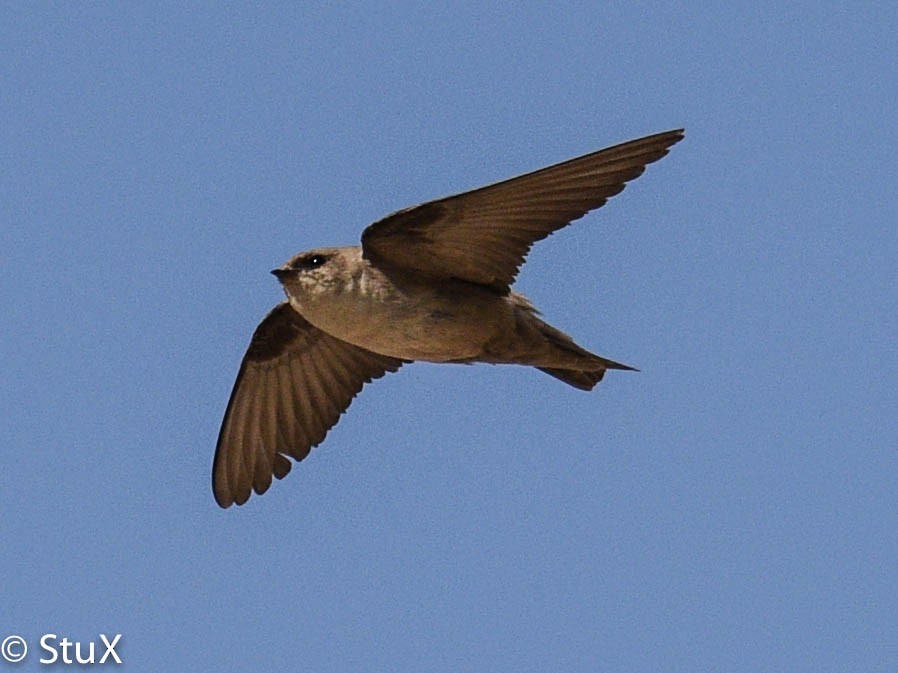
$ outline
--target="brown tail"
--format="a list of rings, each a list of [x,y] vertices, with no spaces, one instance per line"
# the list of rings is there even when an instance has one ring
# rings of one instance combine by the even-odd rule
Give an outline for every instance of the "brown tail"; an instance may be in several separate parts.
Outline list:
[[[601,380],[608,369],[635,370],[635,368],[596,355],[579,346],[569,336],[543,321],[533,305],[522,295],[512,292],[509,297],[514,306],[516,322],[516,333],[519,338],[517,346],[520,357],[509,359],[505,357],[493,360],[485,358],[480,360],[489,362],[530,365],[578,389],[589,391]]]
[[[639,371],[635,368],[608,361],[610,364],[606,368],[592,371],[572,370],[549,368],[538,368],[542,371],[578,389],[588,391],[592,390],[598,382],[602,380],[607,369],[614,369],[634,371]]]
[[[572,386],[581,390],[588,391],[592,390],[597,383],[603,379],[606,370],[590,371],[579,371],[558,369],[542,368],[538,368],[542,371]]]
[[[567,335],[540,320],[541,332],[553,346],[577,356],[581,360],[583,368],[559,368],[537,367],[542,371],[580,390],[591,391],[600,380],[608,369],[639,371],[634,368],[593,354],[579,346]]]

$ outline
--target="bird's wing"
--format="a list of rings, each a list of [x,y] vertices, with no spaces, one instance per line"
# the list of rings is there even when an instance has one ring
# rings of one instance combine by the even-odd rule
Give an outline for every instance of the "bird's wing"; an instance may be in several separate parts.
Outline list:
[[[489,286],[504,294],[512,283],[532,244],[604,204],[607,199],[623,190],[626,182],[640,176],[647,165],[666,155],[670,147],[683,138],[683,130],[673,130],[624,143],[479,189],[417,205],[394,213],[368,226],[362,234],[363,256],[379,266],[440,278],[454,278]]]
[[[366,382],[398,369],[404,361],[368,351],[337,339],[312,326],[285,301],[271,311],[256,329],[242,363],[228,405],[219,435],[213,466],[213,490],[216,501],[222,507],[246,503],[253,489],[261,495],[268,489],[273,477],[282,478],[290,471],[292,464],[286,455],[300,461],[307,456],[311,448],[319,444]]]

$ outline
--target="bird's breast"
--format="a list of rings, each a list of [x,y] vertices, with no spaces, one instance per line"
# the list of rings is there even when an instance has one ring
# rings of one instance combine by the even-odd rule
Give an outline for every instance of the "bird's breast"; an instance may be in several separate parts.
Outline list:
[[[442,362],[475,358],[482,353],[484,344],[494,337],[508,318],[505,300],[490,293],[438,284],[396,283],[380,275],[360,277],[340,288],[297,302],[291,296],[291,303],[312,324],[335,337],[371,351],[403,359]]]

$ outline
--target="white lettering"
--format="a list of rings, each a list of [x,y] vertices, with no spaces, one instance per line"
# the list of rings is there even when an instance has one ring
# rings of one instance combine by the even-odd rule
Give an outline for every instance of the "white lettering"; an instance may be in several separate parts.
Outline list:
[[[121,634],[116,634],[112,642],[110,643],[105,634],[100,633],[100,637],[106,647],[106,651],[100,660],[100,664],[104,663],[109,655],[112,655],[116,663],[121,664],[122,662],[115,650],[115,646],[116,646],[121,637]]]
[[[78,664],[91,664],[95,663],[94,652],[94,642],[89,642],[88,653],[89,651],[88,657],[82,658],[81,651],[82,642],[75,642],[75,658]]]
[[[59,640],[57,634],[49,633],[43,635],[40,639],[40,647],[48,654],[38,661],[42,664],[52,664],[60,661],[65,664],[92,664],[97,663],[95,653],[96,642],[83,643],[76,641],[72,641],[65,637]],[[106,649],[98,663],[102,664],[109,660],[122,665],[122,660],[115,649],[122,636],[118,634],[111,640],[104,634],[100,634],[99,637]],[[74,649],[74,660],[71,656],[71,649]]]
[[[42,657],[39,661],[42,664],[51,664],[58,660],[58,654],[55,648],[50,644],[48,644],[48,640],[55,640],[57,638],[56,634],[44,634],[40,640],[40,647],[51,654],[52,654],[52,658],[47,659]]]

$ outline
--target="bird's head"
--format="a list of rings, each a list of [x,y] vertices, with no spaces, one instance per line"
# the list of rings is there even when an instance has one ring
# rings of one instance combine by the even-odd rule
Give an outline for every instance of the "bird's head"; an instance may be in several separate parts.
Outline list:
[[[288,298],[300,304],[345,291],[353,279],[353,259],[360,256],[355,248],[322,248],[297,254],[282,266],[272,271],[282,285]]]

